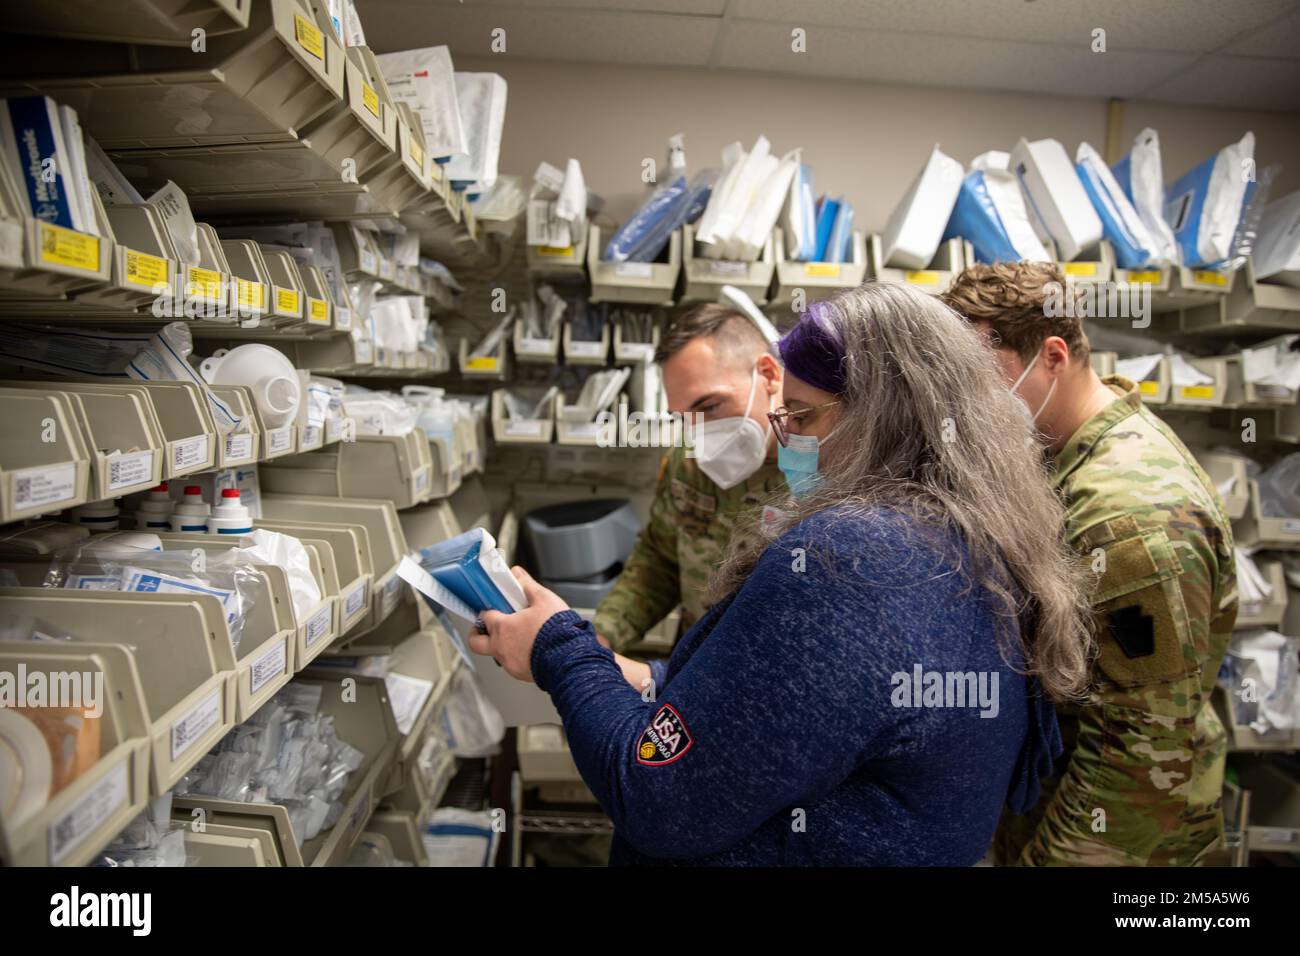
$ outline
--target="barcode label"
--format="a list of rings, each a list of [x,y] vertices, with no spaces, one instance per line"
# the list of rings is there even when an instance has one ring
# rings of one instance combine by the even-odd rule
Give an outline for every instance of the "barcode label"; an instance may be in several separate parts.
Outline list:
[[[601,342],[570,341],[568,348],[568,352],[572,355],[576,356],[599,357],[604,355],[605,347],[605,343]]]
[[[349,330],[352,326],[351,313],[350,309],[335,306],[335,328],[339,330]]]
[[[364,606],[366,593],[365,588],[365,582],[363,581],[356,586],[345,598],[344,611],[346,617],[350,617],[361,610]]]
[[[626,278],[642,278],[647,279],[652,277],[652,263],[623,262],[618,264],[615,268],[615,272],[616,276]]]
[[[153,451],[148,451],[122,455],[107,459],[109,473],[108,488],[110,492],[119,489],[152,481]]]
[[[595,438],[599,436],[603,424],[597,423],[569,424],[568,430],[571,437],[576,438]]]
[[[307,623],[305,639],[305,644],[308,648],[328,632],[331,621],[331,607],[326,605],[316,612]]]
[[[97,784],[78,800],[63,814],[51,822],[48,831],[49,863],[56,866],[67,857],[81,841],[104,823],[127,801],[129,796],[128,775],[128,759],[123,759]]]
[[[304,447],[311,448],[321,443],[323,438],[323,430],[320,426],[314,425],[304,426],[302,434],[302,444]]]
[[[253,436],[248,434],[227,436],[225,444],[225,455],[227,463],[231,463],[250,459],[253,454]]]
[[[76,491],[76,464],[66,464],[52,467],[25,469],[14,473],[14,509],[19,510],[52,504],[74,498]]]
[[[1282,532],[1288,534],[1293,534],[1300,533],[1300,519],[1290,519],[1282,521]]]
[[[655,346],[650,343],[625,343],[621,345],[620,350],[625,357],[625,360],[638,361],[648,361],[653,358]]]
[[[250,670],[250,693],[255,694],[272,679],[286,671],[287,659],[285,639],[281,639],[272,647],[258,656],[252,663]]]
[[[358,362],[367,364],[373,362],[373,344],[371,340],[365,339],[356,344],[355,354]]]
[[[221,714],[220,698],[221,690],[214,691],[173,724],[171,731],[171,756],[173,761],[202,738],[204,734],[219,722]]]
[[[273,454],[287,450],[291,447],[292,439],[292,425],[269,432],[269,453]]]
[[[208,461],[209,439],[206,434],[178,442],[173,447],[173,467],[174,471],[206,465]]]
[[[540,437],[542,433],[542,427],[546,422],[506,422],[506,435],[534,435]]]
[[[386,585],[382,594],[381,605],[381,613],[385,616],[390,613],[397,602],[400,592],[400,588],[403,582],[401,578],[394,576]]]
[[[748,264],[743,262],[726,261],[718,260],[709,260],[709,272],[711,275],[730,276],[743,276],[747,274],[748,270]]]

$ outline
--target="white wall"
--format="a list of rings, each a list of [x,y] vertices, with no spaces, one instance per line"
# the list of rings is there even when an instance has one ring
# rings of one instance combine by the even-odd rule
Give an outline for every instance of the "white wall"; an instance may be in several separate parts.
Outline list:
[[[991,148],[1010,149],[1019,137],[1060,139],[1071,153],[1082,139],[1104,150],[1107,105],[1101,100],[879,86],[847,81],[805,79],[733,72],[552,63],[517,58],[459,58],[457,69],[495,71],[505,76],[510,91],[500,169],[529,177],[541,159],[561,166],[570,155],[580,160],[590,188],[606,197],[608,213],[621,222],[646,194],[639,177],[643,158],[665,162],[667,136],[684,131],[691,170],[717,164],[720,148],[737,139],[749,146],[759,132],[767,135],[777,153],[802,145],[820,191],[844,195],[854,204],[859,228],[878,232],[935,143],[963,162]],[[1251,128],[1256,134],[1259,165],[1276,162],[1287,164],[1272,195],[1279,196],[1300,188],[1300,115],[1126,103],[1122,136],[1127,143],[1145,126],[1154,126],[1161,135],[1168,181]]]

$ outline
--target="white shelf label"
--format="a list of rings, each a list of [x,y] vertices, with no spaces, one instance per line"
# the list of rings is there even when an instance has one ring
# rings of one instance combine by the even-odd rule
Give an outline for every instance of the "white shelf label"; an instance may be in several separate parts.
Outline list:
[[[386,585],[382,594],[381,603],[381,611],[383,616],[387,616],[397,604],[403,579],[395,575]]]
[[[174,761],[220,721],[220,688],[202,700],[186,714],[174,723],[171,729],[171,756]]]
[[[321,426],[313,425],[309,425],[304,427],[302,435],[302,446],[309,448],[313,448],[321,443],[323,438],[323,431]]]
[[[75,497],[76,463],[69,463],[57,466],[25,469],[13,473],[13,494],[15,509],[19,510],[58,503]]]
[[[225,455],[227,462],[243,461],[251,458],[253,454],[254,436],[247,434],[228,435],[225,444]]]
[[[326,420],[325,430],[325,434],[328,441],[333,442],[340,440],[343,432],[344,419],[332,417]]]
[[[625,342],[620,345],[620,350],[626,358],[624,360],[639,361],[650,361],[653,357],[655,349],[654,345],[650,343]]]
[[[345,617],[350,617],[361,610],[364,607],[366,594],[365,587],[365,582],[361,582],[345,597],[344,610]]]
[[[352,326],[351,313],[350,309],[340,307],[336,306],[334,314],[335,316],[335,328],[339,330],[349,330]]]
[[[1295,534],[1300,533],[1300,519],[1287,519],[1282,522],[1282,532],[1288,534]]]
[[[568,426],[568,431],[570,436],[576,438],[595,438],[599,436],[600,430],[603,426],[599,423],[591,423],[573,424]]]
[[[269,681],[286,671],[287,662],[286,641],[281,638],[274,646],[260,654],[252,663],[250,670],[250,693],[255,694]]]
[[[312,616],[307,623],[305,639],[306,646],[310,647],[318,640],[328,632],[331,621],[331,609],[330,605],[325,605]]]
[[[622,278],[633,278],[648,279],[652,277],[652,263],[628,262],[624,262],[618,264],[615,268],[615,275]]]
[[[524,337],[521,341],[522,351],[526,354],[540,354],[550,356],[555,355],[555,348],[554,343],[551,339],[545,338]]]
[[[173,471],[185,469],[203,465],[207,463],[209,448],[209,438],[206,434],[177,442],[173,448]]]
[[[572,355],[576,356],[595,357],[603,357],[607,345],[603,342],[577,341],[571,340],[568,347],[568,352]]]
[[[118,489],[151,481],[152,477],[153,451],[146,451],[121,455],[107,459],[109,474],[108,488],[110,492]]]
[[[361,270],[374,275],[377,271],[377,265],[375,253],[364,249],[360,251],[360,262]]]
[[[55,866],[63,861],[81,841],[99,827],[128,800],[128,759],[123,759],[97,784],[78,800],[63,814],[51,822],[48,831],[49,863]]]
[[[526,420],[522,421],[508,421],[505,428],[506,434],[510,436],[523,436],[540,437],[543,432],[544,422],[539,420]]]
[[[708,270],[711,275],[735,277],[747,275],[749,264],[744,262],[738,262],[718,260],[708,260],[709,265]]]
[[[289,425],[268,433],[269,437],[269,453],[273,454],[284,451],[290,448],[292,443],[292,432],[293,426]]]
[[[414,482],[415,492],[418,494],[426,490],[429,485],[430,479],[429,466],[424,466],[416,473]]]

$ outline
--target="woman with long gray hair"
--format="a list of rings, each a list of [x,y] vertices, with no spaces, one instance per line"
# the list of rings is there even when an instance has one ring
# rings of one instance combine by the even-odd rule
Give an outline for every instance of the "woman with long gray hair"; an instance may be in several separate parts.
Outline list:
[[[1003,807],[1022,813],[1032,805],[1061,745],[1052,703],[1081,695],[1086,681],[1088,646],[1080,575],[1060,542],[1061,514],[1023,408],[1001,383],[990,349],[942,303],[904,287],[875,284],[844,292],[814,306],[779,344],[786,370],[784,406],[771,416],[793,497],[769,504],[751,534],[739,534],[711,584],[712,606],[638,693],[583,620],[517,568],[530,607],[512,615],[484,614],[488,634],[475,647],[548,692],[560,713],[578,769],[616,827],[611,863],[969,865],[983,857]]]

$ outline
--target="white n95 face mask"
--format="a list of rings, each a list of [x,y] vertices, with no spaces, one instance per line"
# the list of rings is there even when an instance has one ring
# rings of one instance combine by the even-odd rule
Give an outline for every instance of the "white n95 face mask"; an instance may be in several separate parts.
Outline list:
[[[730,489],[753,475],[762,465],[767,455],[770,427],[762,428],[749,416],[759,381],[756,367],[751,374],[751,386],[744,415],[702,423],[694,427],[694,449],[696,459],[702,472],[723,490]]]

